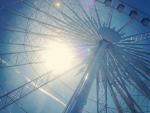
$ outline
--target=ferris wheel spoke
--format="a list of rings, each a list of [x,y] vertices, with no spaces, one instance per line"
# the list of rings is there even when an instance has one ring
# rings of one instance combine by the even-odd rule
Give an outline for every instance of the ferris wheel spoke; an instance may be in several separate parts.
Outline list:
[[[44,62],[33,62],[19,63],[17,62],[16,64],[8,65],[9,64],[6,65],[2,64],[4,63],[0,64],[0,69],[5,69],[10,68],[23,66],[27,66],[28,65],[29,66],[33,64],[35,65],[38,64],[42,64]],[[4,62],[4,60],[1,61]],[[6,62],[6,61],[5,60],[5,62]]]
[[[115,78],[114,76],[114,79],[118,77],[123,77],[126,79],[127,77],[125,73],[125,71],[121,71],[121,72],[120,76],[118,75],[120,72],[122,65],[121,67],[119,62],[115,57],[111,51],[108,51],[109,59],[109,65],[110,67],[108,68],[112,68],[112,72],[112,74],[114,70],[113,69],[115,69],[115,70],[118,74],[117,74]],[[111,62],[112,62],[112,63],[111,64]]]
[[[29,6],[37,10],[37,11],[41,11],[39,12],[43,13],[49,17],[54,18],[54,19],[57,23],[57,25],[60,25],[61,28],[67,28],[68,30],[72,30],[74,32],[80,33],[78,32],[87,33],[85,34],[90,35],[88,31],[87,30],[86,31],[84,27],[84,30],[82,26],[82,29],[79,29],[79,24],[74,24],[76,23],[67,24],[70,22],[66,22],[62,20],[57,18],[57,17],[54,16],[49,14],[49,13],[43,11],[37,7],[35,6]],[[67,17],[69,16],[65,14],[65,16],[63,12],[59,11],[59,12],[63,17]],[[63,23],[61,24],[60,24],[58,23]],[[69,19],[71,18],[70,16]],[[61,25],[63,24],[64,24],[65,25]]]
[[[146,51],[130,50],[131,49],[127,50],[129,49],[124,49],[122,50],[129,54],[134,56],[135,57],[139,58],[139,60],[146,61],[144,62],[150,63],[150,62],[149,58],[148,60],[149,56],[150,53]]]
[[[5,45],[10,46],[15,46],[22,47],[20,46],[25,47],[26,47],[38,49],[44,49],[46,48],[38,45],[27,44],[25,43],[16,43],[9,41],[0,41],[0,45],[3,46]]]
[[[149,52],[141,50],[136,50],[127,48],[123,48],[122,50],[128,53],[130,52],[132,54],[136,54],[134,55],[142,59],[144,59],[146,60],[146,58],[149,64],[149,60],[148,59],[150,56],[149,57],[150,53]]]
[[[12,28],[5,28],[5,27],[2,28],[1,26],[0,30],[3,30],[3,31],[8,31],[8,32],[22,33],[22,34],[27,34],[27,35],[34,35],[39,37],[36,38],[47,39],[47,40],[55,40],[53,38],[57,38],[58,37],[57,35],[53,35],[53,34],[47,34],[47,33],[39,33],[39,32],[30,31],[29,29],[27,32],[25,29],[19,28],[19,30],[16,29],[15,28],[12,29]],[[41,36],[43,36],[41,37]],[[53,37],[53,38],[52,37]]]
[[[142,51],[139,50],[135,50],[129,49],[130,50],[126,49],[122,49],[123,51],[129,55],[131,55],[131,59],[133,57],[138,60],[144,61],[145,63],[149,64],[150,63],[149,56],[149,52],[145,51],[140,50]],[[138,58],[139,58],[140,59],[138,59]]]
[[[30,55],[30,61],[27,57],[27,53],[31,53],[33,54],[37,52],[41,52],[36,50],[32,50],[34,51],[28,51],[16,52],[4,53],[0,54],[0,68],[10,68],[14,67],[25,66],[29,65],[29,66],[33,64],[35,65],[44,63],[44,61],[42,61],[37,57],[32,56],[34,55]]]
[[[117,83],[115,82],[114,86],[117,91],[123,99],[129,108],[132,113],[137,113],[139,112],[135,109],[133,101],[131,101],[131,99],[127,96],[126,96],[124,92],[123,94],[123,92]]]
[[[129,22],[127,22],[120,28],[119,28],[118,32],[120,32],[126,27],[130,25],[132,25],[130,24],[134,21],[133,20],[132,18],[127,21]]]
[[[142,53],[143,49],[143,46],[138,46],[130,45],[127,45],[120,47],[127,50],[136,51],[141,51]]]
[[[127,96],[128,97],[122,96],[125,97],[124,99],[128,105],[128,106],[131,110],[133,113],[135,113],[135,109],[133,104],[135,104],[141,113],[143,113],[142,109],[140,107],[135,101],[130,94],[126,86],[125,82],[122,78],[122,74],[120,70],[119,72],[120,69],[117,63],[115,58],[112,56],[112,57],[114,64],[113,66],[111,61],[110,64],[112,69],[114,66],[114,68],[116,72],[117,70],[117,74],[113,73],[114,71],[112,72],[113,76],[114,77],[115,77],[116,82],[117,80],[117,85],[116,83],[117,87],[119,84],[123,91],[124,90],[126,92]],[[129,103],[125,100],[130,100],[130,102]]]
[[[29,7],[35,9],[36,11],[46,15],[48,17],[52,19],[54,19],[53,21],[56,21],[59,22],[57,23],[58,24],[58,23],[62,23],[62,24],[67,25],[65,26],[66,28],[67,26],[71,28],[71,27],[74,27],[73,25],[69,25],[68,23],[61,19],[56,17],[57,17],[50,14],[47,12],[44,11],[29,1],[27,0],[27,1],[22,2]],[[69,26],[68,25],[69,25]]]
[[[123,38],[119,43],[128,44],[129,43],[130,44],[134,44],[139,42],[142,41],[150,39],[150,32],[148,31],[149,32],[135,34],[135,35],[128,36]]]
[[[94,27],[92,23],[91,25],[91,20],[84,9],[80,6],[81,9],[85,16],[83,16],[83,17],[78,15],[76,11],[70,7],[65,3],[63,1],[64,7],[65,5],[67,9],[68,8],[75,16],[78,20],[78,22],[82,23],[84,25],[82,26],[86,26],[84,28],[88,27],[90,33],[91,30],[93,34],[94,32],[95,34],[95,29],[92,28]],[[82,17],[82,18],[81,19],[81,17]],[[97,33],[96,32],[96,34],[97,34]]]
[[[44,50],[30,50],[28,51],[22,51],[12,52],[4,53],[0,53],[0,56],[3,57],[4,55],[4,57],[8,55],[17,55],[22,54],[31,53],[40,52]]]
[[[94,33],[99,35],[98,30],[98,26],[97,28],[96,24],[93,23],[92,18],[92,17],[88,15],[84,8],[81,6],[80,7],[84,14],[85,15],[84,20],[86,21],[93,32]],[[93,20],[97,23],[94,17]],[[81,5],[81,4],[80,3],[80,5]]]
[[[139,87],[141,93],[142,91],[143,95],[144,95],[148,98],[150,98],[149,95],[150,91],[147,86],[142,79],[138,76],[134,77],[136,76],[133,76],[138,74],[134,71],[130,72],[132,71],[128,68],[134,69],[132,70],[135,70],[132,66],[131,64],[127,65],[128,63],[128,62],[125,58],[121,57],[122,60],[120,61],[120,60],[119,58],[119,62],[126,62],[127,63],[122,64],[125,66],[126,70],[130,75],[129,77],[133,80],[135,84]]]
[[[150,77],[148,73],[149,73],[149,69],[150,70],[148,67],[150,66],[150,64],[147,64],[143,59],[137,58],[138,57],[131,55],[133,54],[127,53],[132,56],[129,56],[134,60],[139,62],[133,63],[135,64],[131,63],[130,63],[133,67],[134,65],[134,67],[136,71],[141,70],[141,73],[138,74],[141,74],[142,77],[143,74],[142,73],[143,71],[146,75],[147,73],[147,75],[144,76]],[[150,81],[150,78],[149,79]]]
[[[117,108],[117,110],[119,113],[123,113],[122,107],[121,107],[118,99],[116,93],[115,93],[111,83],[108,77],[108,87],[110,91],[113,101]]]
[[[69,26],[84,32],[88,34],[89,34],[89,29],[86,28],[84,24],[79,21],[81,20],[78,20],[74,17],[72,17],[68,15],[64,12],[62,11],[58,8],[53,8],[60,14],[61,14],[66,21],[68,25]],[[63,5],[66,6],[65,3],[62,2]],[[45,0],[46,2],[48,1],[46,0]],[[68,20],[68,21],[67,22],[67,20]],[[69,22],[69,20],[70,20],[70,21]],[[70,23],[70,24],[69,25],[69,23]]]
[[[125,86],[125,82],[122,80],[122,78],[120,78],[120,81],[117,82],[120,84],[121,87],[122,87],[122,89],[124,89],[125,92],[126,92],[127,95],[129,100],[130,100],[130,103],[129,103],[130,106],[130,103],[133,103],[131,104],[133,108],[135,109],[133,106],[135,105],[141,113],[144,113],[140,106],[137,103],[133,98],[130,93],[126,86]],[[133,105],[133,104],[135,104]]]
[[[110,29],[112,21],[112,20],[114,12],[114,9],[110,8],[109,15],[108,13],[108,18],[106,24]]]
[[[98,26],[99,29],[101,25],[102,27],[102,23],[100,17],[100,16],[97,10],[97,7],[95,5],[95,10],[96,16],[98,23],[99,28]]]
[[[26,16],[21,13],[17,11],[12,10],[12,11],[9,10],[7,11],[17,16],[19,16],[26,19],[37,23],[41,25],[43,25],[48,29],[53,29],[51,28],[61,30],[63,32],[70,34],[70,32],[75,35],[80,35],[78,36],[82,37],[80,36],[87,37],[86,35],[81,33],[82,32],[76,32],[69,29],[67,29],[63,27],[58,26],[48,23],[45,22],[31,17]]]
[[[126,51],[129,55],[130,55],[135,59],[142,62],[144,64],[146,65],[144,66],[149,66],[150,64],[150,60],[148,59],[149,57],[144,56],[137,53],[132,52],[130,53]]]
[[[136,86],[136,85],[132,83],[128,76],[130,76],[126,73],[124,72],[127,72],[126,66],[125,68],[123,64],[122,66],[119,61],[115,58],[116,60],[116,62],[120,68],[119,67],[120,71],[118,72],[122,73],[122,77],[123,77],[125,81],[132,85],[133,87],[139,91],[141,90]],[[134,65],[130,64],[133,68],[137,74],[146,79],[149,81],[150,79],[146,76],[148,75],[143,74],[143,70],[142,72],[141,69],[136,69],[138,68]]]

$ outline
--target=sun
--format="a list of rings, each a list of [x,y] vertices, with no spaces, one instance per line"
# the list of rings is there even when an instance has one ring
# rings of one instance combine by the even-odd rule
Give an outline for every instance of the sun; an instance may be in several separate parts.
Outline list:
[[[45,68],[52,70],[53,73],[61,73],[68,70],[68,68],[69,70],[71,66],[72,67],[74,61],[75,53],[72,48],[73,47],[71,47],[65,43],[61,42],[55,42],[51,41],[50,43],[49,41],[47,45],[46,43],[46,49],[43,54],[42,56],[42,60],[45,61]]]
[[[62,4],[58,1],[54,3],[54,6],[57,8],[59,8],[61,5]]]

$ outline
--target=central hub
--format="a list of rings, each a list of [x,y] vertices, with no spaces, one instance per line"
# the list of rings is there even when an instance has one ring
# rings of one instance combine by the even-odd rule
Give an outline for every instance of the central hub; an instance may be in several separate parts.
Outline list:
[[[101,35],[103,39],[108,41],[111,42],[117,42],[121,40],[121,34],[118,34],[120,33],[115,30],[116,29],[106,27],[102,27],[99,32],[100,32]]]

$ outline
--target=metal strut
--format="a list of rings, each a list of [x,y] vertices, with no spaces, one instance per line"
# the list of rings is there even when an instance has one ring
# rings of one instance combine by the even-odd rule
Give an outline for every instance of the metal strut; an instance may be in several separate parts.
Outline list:
[[[13,90],[12,90],[9,92],[1,96],[0,97],[0,111],[4,109],[10,105],[15,103],[26,96],[37,90],[42,87],[47,85],[47,84],[56,80],[64,76],[71,71],[77,68],[82,64],[85,62],[82,62],[74,66],[67,71],[64,72],[64,73],[54,76],[50,76],[53,74],[51,73],[53,72],[49,71],[46,73],[39,76],[24,84]]]
[[[109,42],[105,40],[101,40],[95,53],[92,61],[88,64],[88,68],[80,82],[73,95],[66,107],[63,113],[82,113],[83,109],[87,102],[88,95],[94,80],[95,80],[97,75],[98,75],[97,72],[98,74],[101,64],[103,56],[104,58],[105,51],[110,43]]]

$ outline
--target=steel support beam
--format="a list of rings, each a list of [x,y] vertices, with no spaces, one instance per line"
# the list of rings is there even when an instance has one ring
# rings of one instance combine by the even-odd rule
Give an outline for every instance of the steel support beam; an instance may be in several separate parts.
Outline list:
[[[105,52],[107,48],[110,43],[109,42],[105,40],[101,40],[96,50],[93,58],[89,64],[88,69],[80,82],[73,95],[66,107],[63,113],[82,113],[83,109],[87,102],[87,100],[89,93],[90,90],[94,80],[95,80],[101,66]]]

